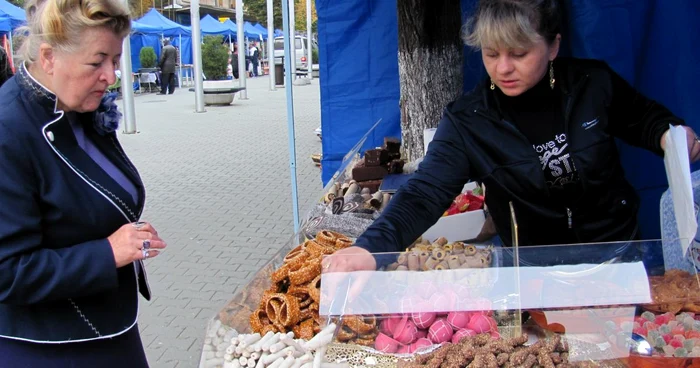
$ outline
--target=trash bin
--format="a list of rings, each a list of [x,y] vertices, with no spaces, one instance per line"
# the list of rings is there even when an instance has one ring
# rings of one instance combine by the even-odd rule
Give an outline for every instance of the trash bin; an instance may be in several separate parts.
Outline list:
[[[274,64],[275,70],[274,69],[275,74],[275,82],[276,86],[283,86],[284,84],[284,59],[285,58],[281,57],[279,58],[275,58],[275,66]],[[279,62],[277,61],[280,60]]]

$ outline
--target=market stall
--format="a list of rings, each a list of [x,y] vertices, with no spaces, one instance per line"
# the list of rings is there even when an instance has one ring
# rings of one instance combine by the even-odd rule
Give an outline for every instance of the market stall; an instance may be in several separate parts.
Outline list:
[[[641,241],[504,248],[464,241],[467,234],[450,235],[451,226],[438,226],[450,217],[469,214],[483,221],[483,197],[476,186],[467,186],[434,227],[403,252],[374,254],[376,269],[351,272],[325,272],[321,264],[342,262],[334,252],[352,245],[354,240],[377,217],[392,196],[386,182],[399,165],[410,172],[411,163],[402,162],[397,140],[386,136],[381,147],[362,149],[370,131],[356,144],[319,197],[319,203],[302,220],[299,232],[216,314],[207,327],[200,367],[298,368],[385,367],[417,368],[422,367],[700,367],[700,313],[700,282],[694,269],[684,271],[664,262],[662,241]],[[513,233],[518,233],[517,212],[512,212]],[[681,239],[676,244],[689,243]]]

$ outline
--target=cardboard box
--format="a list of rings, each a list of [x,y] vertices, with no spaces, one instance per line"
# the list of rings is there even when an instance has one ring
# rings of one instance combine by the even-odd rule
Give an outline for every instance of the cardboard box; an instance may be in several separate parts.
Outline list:
[[[442,217],[429,229],[423,234],[423,238],[433,241],[440,237],[445,237],[449,242],[469,240],[476,238],[479,234],[485,222],[485,215],[484,210],[477,210],[454,215]],[[477,188],[475,183],[472,182],[465,185],[463,192]]]

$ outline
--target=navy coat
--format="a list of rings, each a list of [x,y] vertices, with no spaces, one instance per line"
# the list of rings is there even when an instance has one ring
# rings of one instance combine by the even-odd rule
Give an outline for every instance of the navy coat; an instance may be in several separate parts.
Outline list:
[[[108,338],[123,333],[135,325],[138,313],[138,292],[150,300],[150,291],[142,262],[117,269],[112,250],[106,238],[124,224],[138,220],[142,212],[145,195],[143,184],[136,169],[129,160],[117,140],[115,131],[101,136],[93,127],[94,113],[79,114],[79,120],[84,126],[86,135],[137,186],[139,201],[134,203],[132,196],[95,163],[79,146],[64,112],[57,109],[56,96],[31,77],[23,64],[17,74],[0,88],[0,228],[0,337],[47,343],[73,342]]]

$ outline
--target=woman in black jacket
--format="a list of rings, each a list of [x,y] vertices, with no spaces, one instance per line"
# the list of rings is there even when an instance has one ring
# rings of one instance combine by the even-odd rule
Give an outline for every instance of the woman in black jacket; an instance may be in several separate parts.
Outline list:
[[[11,68],[8,56],[4,48],[0,46],[0,86],[2,86],[7,80],[13,76],[12,68]]]
[[[487,189],[486,201],[498,233],[506,244],[510,244],[511,235],[509,202],[513,203],[519,224],[519,245],[538,245],[622,241],[637,238],[638,197],[624,177],[614,137],[663,155],[663,138],[670,125],[683,125],[683,121],[659,104],[644,97],[601,61],[558,58],[561,18],[556,0],[481,0],[475,16],[465,28],[464,40],[469,45],[481,50],[484,64],[490,78],[469,93],[447,106],[424,160],[415,174],[398,192],[384,213],[355,243],[324,263],[325,270],[350,271],[375,268],[376,264],[368,252],[395,252],[404,249],[436,222],[468,180],[484,182]],[[691,162],[700,158],[700,145],[692,129],[686,127]]]

